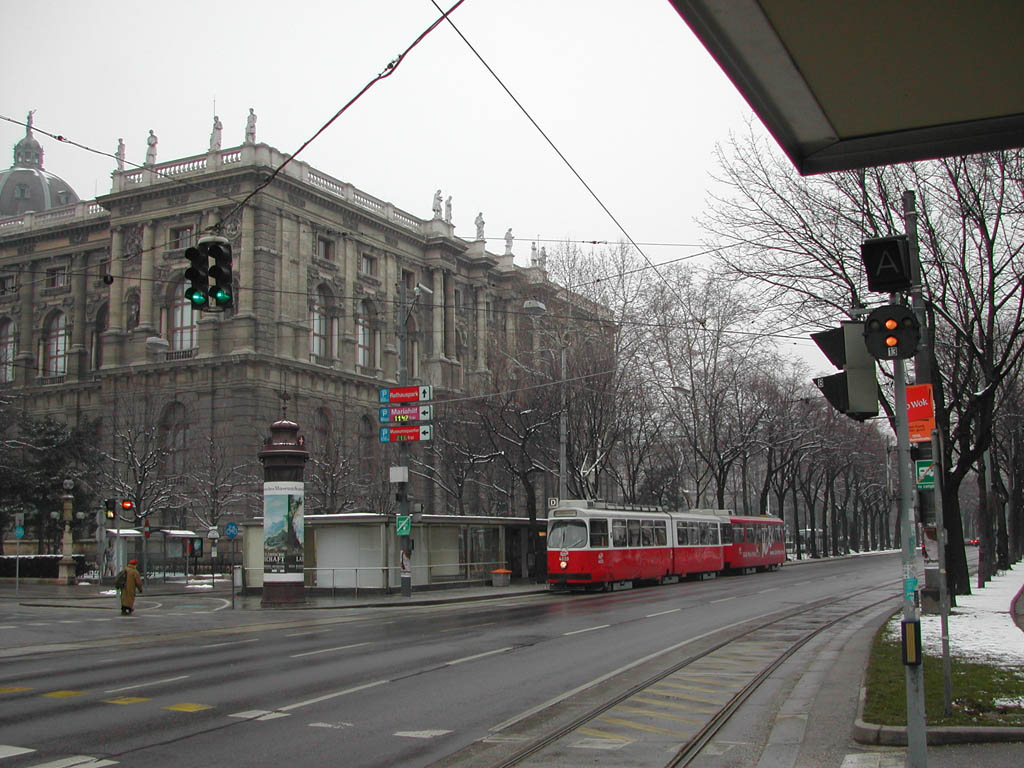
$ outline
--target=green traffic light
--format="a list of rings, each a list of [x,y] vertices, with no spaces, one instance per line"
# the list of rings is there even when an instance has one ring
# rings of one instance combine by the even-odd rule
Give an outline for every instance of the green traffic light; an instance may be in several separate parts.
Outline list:
[[[195,289],[187,289],[185,295],[190,301],[194,308],[201,308],[207,304],[207,296],[201,290]]]
[[[226,289],[222,287],[216,287],[213,292],[213,296],[216,303],[221,306],[230,305],[232,300],[230,292]]]

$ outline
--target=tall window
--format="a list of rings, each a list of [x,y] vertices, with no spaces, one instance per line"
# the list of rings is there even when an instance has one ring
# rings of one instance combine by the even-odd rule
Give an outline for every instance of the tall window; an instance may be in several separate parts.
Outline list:
[[[419,355],[419,347],[417,331],[417,325],[415,319],[410,315],[407,320],[406,325],[405,361],[408,377],[412,380],[419,377],[418,359]]]
[[[184,295],[185,286],[183,281],[175,292],[170,315],[171,320],[169,337],[172,351],[188,350],[197,347],[198,343],[196,320],[195,313],[190,302]]]
[[[357,364],[362,367],[369,368],[375,366],[375,359],[370,309],[368,302],[364,301],[359,304],[359,310],[356,320]]]
[[[316,254],[319,259],[327,261],[333,261],[333,241],[325,237],[319,236],[317,237]]]
[[[56,312],[48,320],[44,329],[43,342],[44,346],[43,369],[43,377],[50,377],[66,375],[68,332],[66,317],[63,312]]]
[[[13,328],[13,322],[8,319],[0,321],[0,383],[7,383],[13,381],[14,367],[15,344]]]
[[[67,265],[63,266],[47,269],[45,275],[45,287],[50,288],[62,287],[67,285]]]
[[[108,306],[104,305],[97,310],[93,340],[93,367],[96,371],[101,368],[103,363],[103,341],[102,334],[107,330],[108,324]]]
[[[174,402],[167,407],[161,421],[161,429],[164,448],[166,452],[165,469],[168,475],[175,476],[183,474],[186,468],[186,460],[189,454],[189,423],[186,410],[183,404],[179,402]]]
[[[190,226],[171,228],[169,234],[169,249],[183,249],[191,246],[193,239],[193,228]]]
[[[328,297],[323,288],[317,288],[310,311],[310,353],[312,357],[317,358],[316,362],[327,362],[329,355],[329,342],[330,320],[328,313]]]

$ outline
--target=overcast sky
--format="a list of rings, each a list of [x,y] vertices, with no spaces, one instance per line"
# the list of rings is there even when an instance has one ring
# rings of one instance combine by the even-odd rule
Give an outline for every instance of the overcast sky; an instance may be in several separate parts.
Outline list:
[[[110,153],[123,136],[129,161],[143,162],[149,128],[159,136],[159,162],[204,153],[207,147],[215,108],[224,125],[223,147],[241,144],[249,106],[258,114],[258,140],[292,153],[440,15],[429,0],[263,1],[95,2],[2,0],[11,30],[3,45],[2,115],[20,120],[34,108],[36,126]],[[637,242],[699,244],[701,236],[693,221],[703,206],[714,144],[743,126],[748,107],[667,0],[468,0],[451,16],[458,27]],[[442,24],[412,51],[393,76],[378,83],[299,157],[315,167],[425,219],[436,187],[452,197],[457,235],[473,238],[475,214],[483,211],[490,251],[503,250],[502,234],[512,226],[520,263],[526,263],[530,239],[618,240],[621,236],[612,222],[450,26]],[[84,199],[108,192],[114,161],[42,137],[45,168],[67,180]],[[22,127],[2,122],[0,140],[8,153],[24,132]],[[659,261],[679,255],[679,249],[650,248],[649,255]]]
[[[28,3],[0,0],[11,30],[0,50],[4,74],[0,92],[0,115],[21,121],[34,108],[36,127],[111,154],[124,137],[129,162],[143,163],[149,128],[159,137],[158,163],[206,152],[215,109],[224,126],[223,148],[241,145],[249,107],[258,114],[257,139],[291,154],[440,16],[430,0],[298,0],[294,2],[181,0],[173,2],[38,0]],[[661,262],[700,252],[703,235],[694,221],[702,212],[715,168],[714,147],[756,117],[667,0],[465,0],[451,19],[651,260]],[[430,218],[434,189],[452,196],[456,234],[472,240],[476,213],[483,212],[489,251],[502,253],[506,228],[514,230],[517,263],[527,265],[532,240],[618,241],[623,234],[451,27],[441,24],[415,48],[391,76],[377,83],[299,156],[311,165],[422,218]],[[114,160],[36,134],[44,148],[44,168],[66,180],[85,200],[109,192]],[[0,120],[0,143],[10,153],[25,129]],[[802,355],[815,347],[782,341]]]

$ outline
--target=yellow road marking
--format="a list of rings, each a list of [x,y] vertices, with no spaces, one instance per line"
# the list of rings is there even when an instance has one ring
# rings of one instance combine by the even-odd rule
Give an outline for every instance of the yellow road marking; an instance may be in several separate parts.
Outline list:
[[[125,705],[129,704],[146,702],[152,700],[149,698],[124,696],[126,697],[120,697],[108,700],[104,700],[105,703]]]
[[[675,731],[644,725],[623,719],[601,716],[600,721],[622,726],[628,728],[677,737],[688,738],[692,736],[692,732],[683,732]]]
[[[582,727],[576,730],[576,733],[583,735],[590,736],[607,740],[618,741],[624,743],[630,743],[631,740],[622,736],[592,728]]]
[[[635,702],[651,704],[657,706],[694,711],[692,707],[686,704],[682,704],[666,701],[646,698],[637,696],[629,699],[628,702]],[[699,702],[697,703],[709,704],[713,704],[713,702]]]
[[[195,703],[182,703],[179,704],[163,707],[163,709],[175,711],[194,712],[214,708],[210,705],[206,705]]]
[[[27,691],[32,689],[28,687],[4,687],[0,688],[0,693],[7,693],[20,692]]]
[[[86,692],[79,691],[62,690],[41,694],[43,697],[57,698],[68,698],[82,695]]]
[[[705,722],[705,719],[700,719],[688,718],[650,710],[637,707],[632,707],[620,705],[611,710],[615,712],[621,712],[631,714],[637,714],[680,722],[690,723],[699,725]]]

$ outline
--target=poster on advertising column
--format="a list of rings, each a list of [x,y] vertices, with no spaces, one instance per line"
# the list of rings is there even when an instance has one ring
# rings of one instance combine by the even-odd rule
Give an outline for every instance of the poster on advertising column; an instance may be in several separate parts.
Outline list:
[[[304,482],[264,482],[264,518],[263,531],[264,553],[264,581],[303,581],[304,525]]]

